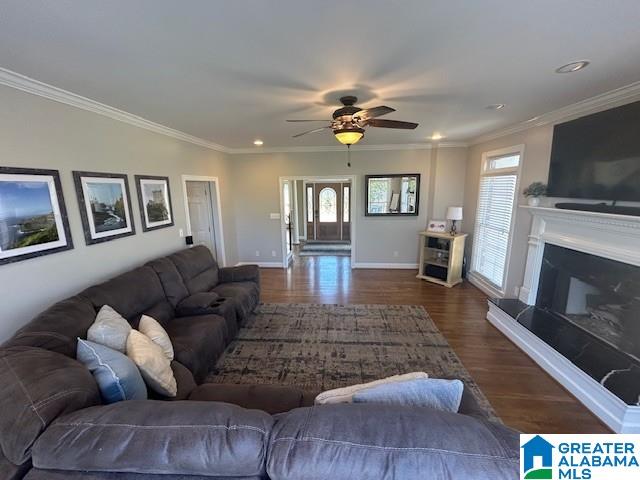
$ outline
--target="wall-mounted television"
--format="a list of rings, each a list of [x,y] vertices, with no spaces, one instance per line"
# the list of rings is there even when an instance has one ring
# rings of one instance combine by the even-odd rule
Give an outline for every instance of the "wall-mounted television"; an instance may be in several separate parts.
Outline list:
[[[615,201],[631,201],[640,202],[640,101],[576,119],[568,122],[556,125],[554,129],[548,185],[548,195],[554,197],[573,198]]]

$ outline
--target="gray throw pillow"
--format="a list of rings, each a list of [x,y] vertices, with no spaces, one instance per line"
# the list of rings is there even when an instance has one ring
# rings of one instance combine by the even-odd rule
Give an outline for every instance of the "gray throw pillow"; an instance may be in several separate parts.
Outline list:
[[[128,321],[124,318],[110,306],[104,305],[98,313],[94,322],[87,332],[87,339],[91,341],[118,351],[122,353],[126,353],[126,345],[127,339],[132,328]]]

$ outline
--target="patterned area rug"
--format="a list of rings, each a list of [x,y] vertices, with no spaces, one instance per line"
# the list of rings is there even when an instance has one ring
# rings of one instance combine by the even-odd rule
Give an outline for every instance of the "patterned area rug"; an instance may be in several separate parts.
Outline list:
[[[230,344],[207,381],[214,383],[234,383],[238,384],[263,383],[296,385],[305,389],[321,391],[375,380],[393,375],[415,371],[424,371],[435,378],[458,378],[468,386],[489,418],[498,419],[492,407],[423,307],[404,305],[338,305],[316,304],[261,304],[252,318],[242,327],[236,340]]]

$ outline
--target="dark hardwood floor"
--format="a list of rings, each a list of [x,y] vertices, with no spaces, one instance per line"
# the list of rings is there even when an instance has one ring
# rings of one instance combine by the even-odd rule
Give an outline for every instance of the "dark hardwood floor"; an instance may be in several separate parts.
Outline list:
[[[268,303],[400,304],[423,305],[506,424],[527,433],[606,433],[610,430],[486,320],[487,298],[485,294],[467,282],[450,289],[416,279],[414,270],[390,270],[350,269],[350,257],[319,256],[315,257],[296,257],[288,269],[262,269],[262,301]]]

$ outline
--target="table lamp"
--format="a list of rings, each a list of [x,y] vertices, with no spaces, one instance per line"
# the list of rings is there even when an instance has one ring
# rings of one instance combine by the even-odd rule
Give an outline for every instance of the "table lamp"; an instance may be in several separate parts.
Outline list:
[[[447,208],[446,217],[447,220],[451,220],[452,222],[450,233],[453,237],[457,234],[456,221],[463,219],[463,208],[458,206],[451,206]]]

